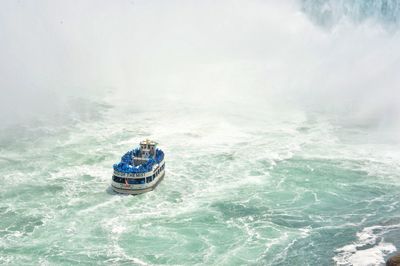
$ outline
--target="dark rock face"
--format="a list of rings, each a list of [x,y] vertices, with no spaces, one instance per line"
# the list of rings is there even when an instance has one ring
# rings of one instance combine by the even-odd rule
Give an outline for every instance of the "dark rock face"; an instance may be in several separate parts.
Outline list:
[[[400,266],[400,253],[397,254],[389,258],[386,263],[386,266]]]

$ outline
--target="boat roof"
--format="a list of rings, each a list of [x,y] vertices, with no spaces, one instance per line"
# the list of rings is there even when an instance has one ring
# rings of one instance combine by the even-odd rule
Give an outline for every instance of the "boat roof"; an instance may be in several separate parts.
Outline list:
[[[142,141],[139,143],[142,145],[157,145],[158,143],[154,141],[147,139]]]

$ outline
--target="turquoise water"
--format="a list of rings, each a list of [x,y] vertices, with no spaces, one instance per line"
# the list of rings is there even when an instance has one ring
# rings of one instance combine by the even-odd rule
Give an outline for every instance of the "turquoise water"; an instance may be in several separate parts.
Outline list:
[[[398,0],[305,0],[271,1],[120,1],[55,2],[3,1],[0,5],[0,230],[0,265],[344,265],[349,266],[384,265],[385,260],[400,249],[400,96],[399,92],[400,46],[400,5]],[[138,196],[116,195],[110,188],[113,164],[145,138],[157,140],[166,155],[166,177],[154,191]]]
[[[341,126],[322,114],[305,113],[298,111],[257,115],[251,111],[244,113],[203,110],[193,106],[178,105],[163,106],[154,111],[93,101],[86,103],[82,112],[70,119],[60,118],[52,123],[37,121],[30,126],[10,128],[1,132],[0,181],[0,263],[15,265],[194,265],[368,265],[378,265],[390,254],[400,248],[399,145],[395,143],[380,143],[367,128]],[[135,146],[143,138],[156,139],[166,154],[166,177],[155,191],[137,196],[115,195],[110,189],[112,165],[127,150]]]

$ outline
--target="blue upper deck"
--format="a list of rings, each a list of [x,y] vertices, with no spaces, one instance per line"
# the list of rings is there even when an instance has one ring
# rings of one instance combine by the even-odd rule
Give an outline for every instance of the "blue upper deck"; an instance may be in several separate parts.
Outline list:
[[[136,148],[130,151],[129,151],[121,157],[121,162],[118,163],[113,165],[114,170],[119,172],[126,173],[145,173],[151,171],[154,164],[159,163],[164,159],[164,153],[161,149],[156,149],[156,153],[154,157],[155,158],[149,157],[148,161],[144,163],[137,166],[134,165],[133,162],[132,158],[135,156],[136,157],[140,156],[140,148]]]

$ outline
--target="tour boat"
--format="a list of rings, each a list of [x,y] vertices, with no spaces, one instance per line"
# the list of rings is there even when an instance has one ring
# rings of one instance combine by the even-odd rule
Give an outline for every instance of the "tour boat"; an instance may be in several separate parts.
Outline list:
[[[164,152],[160,149],[157,148],[158,143],[148,140],[140,141],[140,147],[127,152],[121,159],[121,162],[113,165],[114,171],[112,178],[112,182],[111,186],[114,191],[120,193],[137,195],[143,193],[153,190],[161,181],[165,174],[165,169]]]

